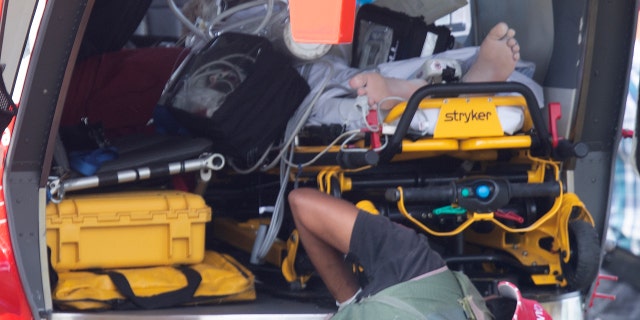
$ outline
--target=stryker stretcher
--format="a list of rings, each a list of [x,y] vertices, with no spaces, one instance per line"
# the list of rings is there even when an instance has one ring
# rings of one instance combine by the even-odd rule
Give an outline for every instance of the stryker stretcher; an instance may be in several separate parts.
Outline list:
[[[582,157],[588,152],[582,144],[559,139],[555,132],[549,133],[536,99],[527,87],[518,83],[492,83],[428,85],[418,90],[407,103],[395,107],[380,126],[372,126],[364,138],[326,151],[320,158],[316,158],[318,147],[297,146],[290,164],[303,163],[313,156],[316,166],[299,167],[294,179],[299,183],[315,184],[321,191],[351,200],[416,228],[444,247],[444,257],[451,266],[458,268],[475,263],[483,273],[509,277],[521,277],[521,281],[537,286],[557,286],[580,290],[588,288],[597,273],[599,244],[591,215],[577,196],[564,188],[560,175],[562,162],[569,157]],[[411,139],[406,134],[413,116],[418,109],[439,109],[439,114],[433,136]],[[522,127],[512,135],[505,134],[501,127],[496,109],[500,105],[521,106],[524,117]],[[293,271],[295,266],[285,266],[291,281],[301,281]],[[498,93],[517,93],[517,96],[497,96]],[[391,121],[397,121],[391,130],[389,126]],[[293,264],[293,259],[285,259],[285,263]]]

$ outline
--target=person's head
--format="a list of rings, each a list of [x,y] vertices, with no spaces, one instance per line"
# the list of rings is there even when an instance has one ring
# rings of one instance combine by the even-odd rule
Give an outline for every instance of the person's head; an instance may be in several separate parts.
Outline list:
[[[538,301],[523,298],[517,286],[507,281],[502,281],[498,283],[498,291],[499,295],[487,298],[486,302],[488,307],[494,316],[496,320],[551,320],[552,318]]]

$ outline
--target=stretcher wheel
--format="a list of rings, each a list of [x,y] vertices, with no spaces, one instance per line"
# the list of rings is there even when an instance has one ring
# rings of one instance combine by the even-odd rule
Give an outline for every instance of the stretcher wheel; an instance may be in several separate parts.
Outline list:
[[[567,281],[569,288],[582,291],[588,290],[595,279],[598,273],[600,257],[600,246],[598,234],[593,226],[588,222],[581,220],[570,221],[568,228],[571,254],[570,259],[567,263],[562,262],[562,269],[564,276]]]

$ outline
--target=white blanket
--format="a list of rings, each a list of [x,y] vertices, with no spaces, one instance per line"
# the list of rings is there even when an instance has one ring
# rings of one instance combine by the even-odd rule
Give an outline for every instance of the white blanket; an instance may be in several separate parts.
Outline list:
[[[347,58],[346,48],[336,47],[333,52],[317,62],[301,67],[300,71],[310,84],[312,89],[310,93],[303,103],[305,105],[311,102],[321,88],[320,84],[329,76],[329,82],[324,91],[316,102],[307,121],[307,125],[321,125],[336,124],[345,125],[347,130],[351,130],[363,128],[365,124],[362,114],[355,106],[355,92],[347,86],[349,79],[364,70],[352,68],[347,65]],[[415,74],[429,58],[455,59],[460,63],[463,75],[477,58],[478,46],[459,49],[449,50],[427,58],[416,58],[380,64],[376,70],[383,76],[404,79],[415,78]],[[530,62],[518,61],[516,69],[507,80],[523,83],[533,91],[540,107],[544,106],[542,87],[530,78],[535,70],[534,64]],[[503,106],[497,110],[504,133],[512,134],[521,128],[524,120],[524,115],[521,107]],[[419,110],[413,120],[410,129],[423,134],[432,134],[439,110],[425,110]]]

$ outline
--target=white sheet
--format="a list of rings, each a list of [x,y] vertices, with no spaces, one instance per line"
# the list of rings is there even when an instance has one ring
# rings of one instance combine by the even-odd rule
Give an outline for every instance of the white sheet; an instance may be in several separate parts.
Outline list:
[[[347,66],[348,48],[337,46],[333,52],[317,62],[301,68],[301,73],[306,76],[311,86],[312,91],[302,104],[308,104],[318,91],[318,86],[313,84],[321,83],[325,76],[330,72],[330,81],[326,91],[321,94],[307,121],[307,125],[322,125],[337,124],[344,125],[349,130],[359,129],[365,126],[361,111],[355,108],[355,92],[349,88],[348,81],[353,75],[364,71]],[[404,60],[380,64],[376,71],[384,76],[405,79],[414,78],[416,73],[428,58],[412,58]],[[530,78],[536,67],[530,62],[520,61],[516,64],[516,69],[507,80],[523,83],[532,90],[540,107],[544,106],[542,87]],[[499,108],[498,114],[504,131],[508,134],[512,134],[521,128],[524,120],[524,113],[520,107],[513,107],[505,106]],[[464,75],[476,58],[478,47],[471,47],[446,51],[429,58],[437,58],[454,59],[460,62]],[[419,110],[412,122],[411,129],[426,134],[432,134],[437,116],[436,111],[430,110]]]

